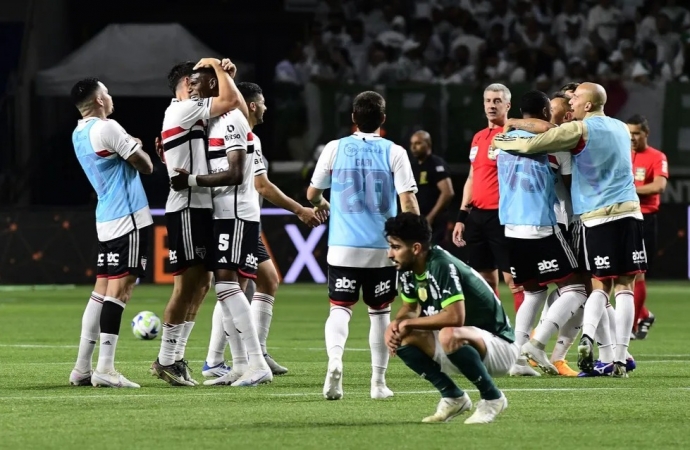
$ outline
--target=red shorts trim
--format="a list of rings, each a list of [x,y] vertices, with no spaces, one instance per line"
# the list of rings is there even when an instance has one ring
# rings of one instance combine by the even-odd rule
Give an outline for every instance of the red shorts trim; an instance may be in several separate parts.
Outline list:
[[[245,278],[254,280],[258,277],[257,276],[256,274],[250,274],[241,270],[238,269],[238,274]]]
[[[552,283],[559,283],[564,281],[572,277],[572,276],[576,273],[572,272],[566,276],[556,279],[544,282],[539,283],[541,287],[542,286],[545,286]]]
[[[330,299],[329,300],[332,305],[338,306],[345,307],[351,306],[357,303],[357,301],[351,302],[341,301]]]
[[[635,270],[637,271],[633,271],[618,275],[614,275],[602,277],[597,277],[599,276],[592,275],[592,278],[602,281],[612,279],[616,279],[622,276],[631,276],[643,273],[646,273],[646,270]]]
[[[99,279],[105,278],[109,278],[110,277],[106,274],[99,274],[101,275],[97,275],[96,278]]]
[[[183,274],[187,269],[188,268],[183,268],[177,271],[173,272],[173,276],[179,276]]]
[[[120,279],[130,275],[129,271],[128,271],[121,274],[111,276],[107,276],[109,280]]]

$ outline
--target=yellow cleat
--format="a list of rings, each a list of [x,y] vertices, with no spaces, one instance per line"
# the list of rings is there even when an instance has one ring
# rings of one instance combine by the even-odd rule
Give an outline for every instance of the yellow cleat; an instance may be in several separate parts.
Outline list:
[[[568,362],[565,360],[560,360],[553,363],[559,372],[559,376],[572,377],[577,377],[579,373],[568,366]]]

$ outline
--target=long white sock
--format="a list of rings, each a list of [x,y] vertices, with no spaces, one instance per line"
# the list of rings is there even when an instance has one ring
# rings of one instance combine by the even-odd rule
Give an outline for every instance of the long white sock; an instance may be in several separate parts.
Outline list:
[[[529,336],[535,321],[538,311],[542,309],[548,296],[548,290],[544,289],[539,291],[524,291],[524,300],[517,312],[515,320],[515,334],[516,338],[515,343],[520,347],[529,340]]]
[[[215,288],[218,300],[221,304],[224,317],[231,316],[235,327],[237,331],[241,336],[246,349],[249,362],[249,368],[257,370],[268,370],[268,367],[263,356],[256,331],[252,320],[250,306],[246,298],[244,293],[240,288],[237,282],[222,282],[216,282]]]
[[[103,304],[104,297],[95,292],[92,292],[83,314],[79,348],[75,368],[84,373],[92,371],[92,359],[96,343],[98,341],[100,330],[100,316]]]
[[[325,340],[327,352],[329,359],[337,358],[342,359],[346,342],[349,334],[349,322],[353,312],[348,308],[337,306],[331,306],[330,313],[325,325]]]
[[[100,325],[101,330],[100,337],[99,355],[96,371],[102,373],[107,373],[115,370],[114,361],[122,315],[127,304],[118,299],[110,296],[105,296],[101,312]]]
[[[597,289],[592,291],[585,305],[582,331],[583,335],[593,339],[597,329],[597,327],[605,310],[608,299],[608,294],[602,290]]]
[[[620,362],[625,363],[630,340],[630,331],[633,325],[635,312],[634,309],[634,295],[632,291],[627,290],[623,290],[615,293],[615,317],[616,337],[615,362]]]
[[[390,322],[391,306],[381,309],[376,309],[368,308],[370,322],[369,343],[371,352],[372,370],[372,384],[385,384],[385,374],[389,360],[389,353],[384,338],[385,332]]]
[[[175,360],[178,361],[184,359],[186,347],[189,337],[196,322],[190,321],[185,321],[179,340],[178,340],[175,352]]]
[[[561,296],[552,304],[543,323],[537,327],[532,338],[545,346],[551,336],[558,332],[585,302],[587,298],[585,289],[583,284],[574,284],[560,289]]]
[[[544,320],[548,312],[549,307],[553,304],[553,303],[560,295],[559,289],[554,289],[556,290],[551,291],[548,296],[544,305],[538,324],[541,324]]]
[[[274,297],[267,294],[256,292],[253,297],[251,304],[251,310],[252,316],[257,333],[262,353],[265,354],[267,353],[266,345],[267,337],[269,333],[273,313]]]
[[[551,356],[551,362],[555,362],[560,360],[564,360],[571,346],[581,330],[584,313],[584,308],[582,305],[564,325],[561,330]]]
[[[209,367],[213,367],[224,362],[224,354],[226,343],[226,336],[223,324],[223,314],[220,302],[216,302],[213,313],[212,320],[212,326],[208,351],[206,359],[206,363]]]
[[[599,360],[604,363],[609,363],[613,362],[614,356],[614,348],[611,331],[609,311],[614,311],[610,304],[608,303],[599,323],[594,337],[599,347]]]
[[[612,348],[615,353],[616,345],[617,328],[616,319],[616,310],[614,306],[609,301],[606,306],[605,313],[608,315],[609,321],[610,339],[612,343]]]
[[[242,339],[242,337],[235,325],[232,316],[223,316],[223,327],[227,344],[229,345],[232,358],[232,367],[241,374],[248,370],[249,364],[246,348]]]
[[[174,324],[164,323],[163,326],[161,340],[161,345],[158,357],[158,362],[163,366],[169,366],[175,363],[175,353],[178,341],[179,341],[183,331],[184,323],[180,324]]]

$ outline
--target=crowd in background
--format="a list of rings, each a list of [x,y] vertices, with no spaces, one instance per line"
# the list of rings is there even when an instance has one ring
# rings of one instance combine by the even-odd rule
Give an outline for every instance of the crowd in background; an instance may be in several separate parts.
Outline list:
[[[310,33],[305,42],[297,42],[275,69],[276,81],[298,85],[313,81],[332,81],[368,84],[423,83],[459,84],[501,82],[509,84],[534,81],[538,88],[547,92],[571,80],[588,80],[605,84],[618,80],[645,84],[672,81],[690,82],[690,10],[687,2],[671,0],[385,0],[322,0],[315,13]]]

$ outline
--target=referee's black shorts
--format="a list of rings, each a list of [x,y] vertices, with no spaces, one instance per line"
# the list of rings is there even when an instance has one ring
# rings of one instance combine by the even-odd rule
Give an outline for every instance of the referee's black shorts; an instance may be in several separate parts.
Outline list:
[[[500,224],[498,210],[484,210],[472,207],[465,222],[464,239],[466,243],[468,265],[478,271],[492,270],[498,268],[500,271],[510,273],[510,264],[507,240],[505,236],[504,227]]]

